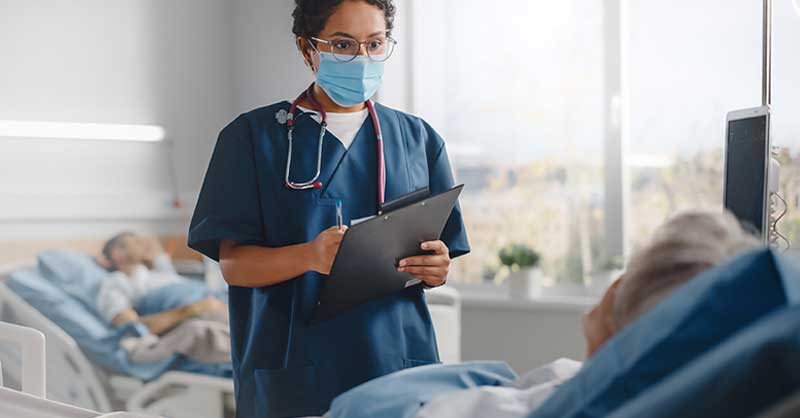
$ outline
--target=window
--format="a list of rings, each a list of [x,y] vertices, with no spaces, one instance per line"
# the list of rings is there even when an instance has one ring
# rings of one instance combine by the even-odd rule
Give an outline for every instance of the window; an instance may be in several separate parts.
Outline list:
[[[721,0],[700,2],[681,0],[672,2],[626,2],[628,30],[623,34],[626,58],[623,70],[627,111],[624,135],[628,146],[629,192],[628,242],[634,247],[646,240],[668,216],[682,209],[693,208],[722,208],[725,116],[729,111],[761,105],[762,2]],[[780,230],[793,241],[800,243],[800,211],[798,201],[800,120],[796,116],[800,106],[800,56],[795,53],[800,32],[800,18],[794,13],[790,1],[775,1],[774,17],[772,145],[782,148],[779,159],[782,163],[782,192],[790,206],[787,216],[780,224]]]
[[[628,241],[634,248],[650,237],[654,229],[671,214],[686,208],[722,208],[723,151],[726,113],[731,110],[759,106],[761,101],[761,3],[744,0],[720,0],[699,2],[688,0],[679,0],[672,2],[626,2],[629,28],[623,35],[625,60],[623,85],[627,109],[625,136],[628,148],[630,206],[628,224]]]
[[[564,1],[497,0],[490,8],[483,0],[445,0],[418,5],[414,13],[414,61],[413,110],[431,123],[446,140],[458,182],[468,185],[461,200],[474,253],[456,263],[454,277],[468,282],[490,280],[497,275],[497,250],[510,243],[524,243],[542,254],[542,267],[549,278],[559,281],[582,282],[601,261],[603,244],[604,104],[603,17],[602,2]]]
[[[474,254],[458,262],[453,277],[471,283],[497,278],[497,250],[509,243],[525,243],[541,253],[544,273],[553,282],[590,284],[596,273],[616,267],[615,254],[641,245],[669,215],[686,208],[720,209],[722,205],[723,151],[726,112],[761,104],[761,3],[744,0],[677,1],[673,2],[498,0],[489,5],[482,0],[444,0],[433,2],[402,0],[411,24],[407,31],[411,51],[403,60],[408,109],[426,119],[445,137],[458,181],[467,184],[462,201]],[[800,18],[789,1],[775,2],[774,16],[773,144],[782,148],[778,156],[783,165],[781,187],[788,204],[788,213],[779,230],[800,246],[800,117],[800,54],[795,53],[800,35]]]

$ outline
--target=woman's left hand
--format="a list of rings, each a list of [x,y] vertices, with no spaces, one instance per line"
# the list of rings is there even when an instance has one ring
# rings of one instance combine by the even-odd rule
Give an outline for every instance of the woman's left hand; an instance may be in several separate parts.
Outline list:
[[[400,261],[398,271],[407,273],[422,281],[430,287],[437,287],[445,284],[448,275],[451,262],[448,248],[443,241],[438,240],[421,243],[421,248],[426,251],[432,251],[433,254],[407,258]]]

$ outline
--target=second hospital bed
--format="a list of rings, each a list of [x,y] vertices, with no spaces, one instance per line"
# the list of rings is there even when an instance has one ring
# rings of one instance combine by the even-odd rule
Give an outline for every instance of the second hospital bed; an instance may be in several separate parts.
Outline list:
[[[30,294],[39,299],[42,293],[54,292],[32,265],[0,273],[0,319],[39,330],[47,337],[48,398],[89,409],[104,412],[121,409],[149,414],[176,417],[218,417],[231,416],[233,411],[233,384],[230,378],[194,373],[191,367],[187,371],[161,370],[145,370],[137,375],[121,373],[93,363],[87,355],[85,342],[83,347],[62,326],[72,331],[71,323],[80,323],[85,326],[86,319],[77,318],[55,321],[42,313],[31,302]],[[443,362],[460,361],[460,304],[457,292],[446,288],[429,293],[428,299]],[[4,366],[6,377],[11,381],[20,374],[18,368],[20,353],[0,345],[0,361]],[[67,292],[51,297],[60,299],[59,304],[81,305]],[[45,311],[51,311],[46,299],[37,304],[46,306]],[[29,301],[22,297],[27,291]],[[8,285],[16,285],[13,291]],[[20,289],[20,283],[26,284]]]

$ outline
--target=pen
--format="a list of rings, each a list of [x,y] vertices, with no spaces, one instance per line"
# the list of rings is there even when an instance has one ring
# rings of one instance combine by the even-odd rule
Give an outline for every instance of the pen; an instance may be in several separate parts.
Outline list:
[[[340,231],[343,227],[343,221],[342,206],[342,202],[339,198],[337,201],[336,199],[336,208],[337,226]]]

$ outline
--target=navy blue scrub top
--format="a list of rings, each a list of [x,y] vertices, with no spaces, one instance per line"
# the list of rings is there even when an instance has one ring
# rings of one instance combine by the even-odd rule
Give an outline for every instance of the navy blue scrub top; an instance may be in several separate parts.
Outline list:
[[[308,324],[325,276],[312,271],[278,285],[259,288],[230,287],[229,300],[237,418],[322,415],[336,396],[361,383],[405,368],[439,362],[434,332],[422,287],[417,285],[388,297],[370,302],[325,322]],[[241,115],[221,131],[201,190],[189,232],[189,246],[218,261],[220,240],[229,239],[241,243],[271,247],[282,247],[311,241],[324,230],[336,224],[335,200],[342,199],[345,222],[377,214],[377,146],[372,119],[367,118],[348,151],[331,133],[325,134],[321,180],[325,186],[319,190],[296,191],[286,188],[284,178],[288,145],[286,127],[276,121],[276,111],[290,108],[286,101]],[[429,186],[433,193],[444,192],[455,185],[443,140],[427,123],[416,117],[376,104],[384,137],[387,179],[386,200]],[[297,120],[291,178],[304,181],[315,173],[320,124],[306,115]],[[470,251],[459,205],[450,216],[441,238],[456,258]]]

